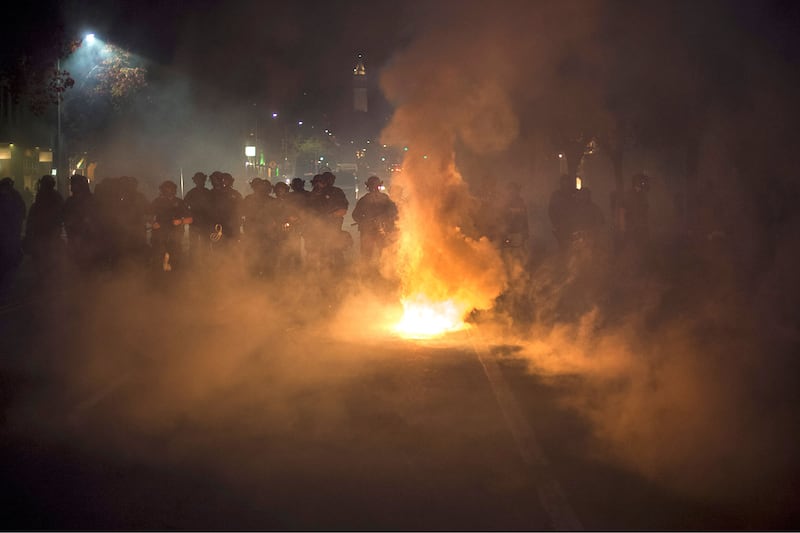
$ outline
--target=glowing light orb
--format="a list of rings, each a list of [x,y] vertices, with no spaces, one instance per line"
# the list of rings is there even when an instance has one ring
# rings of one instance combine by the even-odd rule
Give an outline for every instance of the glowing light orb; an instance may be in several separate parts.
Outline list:
[[[432,302],[423,297],[418,297],[412,300],[403,301],[404,312],[400,321],[394,326],[394,330],[402,336],[410,338],[429,338],[439,336],[449,332],[461,330],[467,327],[463,320],[463,312],[453,301]]]

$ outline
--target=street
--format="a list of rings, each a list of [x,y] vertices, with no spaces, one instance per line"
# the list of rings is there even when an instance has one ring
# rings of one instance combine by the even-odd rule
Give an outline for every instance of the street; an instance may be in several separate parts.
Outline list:
[[[549,378],[531,370],[514,339],[503,345],[477,327],[434,340],[405,340],[357,326],[347,332],[340,321],[304,312],[305,320],[280,311],[287,301],[256,297],[236,302],[241,293],[189,294],[176,306],[173,292],[144,292],[136,282],[105,279],[15,307],[3,307],[2,338],[14,340],[2,360],[3,409],[2,450],[4,528],[17,529],[508,530],[575,529],[747,529],[791,526],[797,511],[775,499],[750,500],[746,489],[721,498],[703,498],[609,460],[590,420],[564,400],[584,385],[580,377]],[[779,497],[792,497],[766,478]],[[75,295],[92,293],[91,303]]]

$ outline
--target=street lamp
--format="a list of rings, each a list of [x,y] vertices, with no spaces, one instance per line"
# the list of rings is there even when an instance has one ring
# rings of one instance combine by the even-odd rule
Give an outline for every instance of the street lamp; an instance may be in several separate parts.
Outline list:
[[[256,145],[245,145],[245,154],[246,158],[245,165],[245,174],[247,175],[250,171],[249,167],[251,167],[255,165],[254,159],[256,155]]]
[[[62,128],[62,120],[64,104],[63,101],[63,94],[59,94],[57,102],[57,115],[56,164],[55,173],[59,190],[63,193],[65,197],[68,196],[68,162],[66,158],[66,151],[64,148]],[[93,46],[98,40],[94,33],[88,33],[84,35],[83,41],[89,46]],[[57,70],[61,72],[61,58],[57,58]],[[88,72],[91,73],[97,65],[96,65]]]

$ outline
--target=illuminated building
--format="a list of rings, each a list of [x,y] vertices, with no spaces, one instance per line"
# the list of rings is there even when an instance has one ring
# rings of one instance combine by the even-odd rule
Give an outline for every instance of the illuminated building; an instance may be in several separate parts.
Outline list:
[[[353,101],[354,111],[367,113],[368,108],[367,76],[362,54],[358,54],[357,59],[357,63],[353,70]]]

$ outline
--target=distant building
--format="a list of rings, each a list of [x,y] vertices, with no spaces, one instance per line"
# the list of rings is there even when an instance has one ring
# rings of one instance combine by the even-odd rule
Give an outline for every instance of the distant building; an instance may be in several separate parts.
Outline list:
[[[42,175],[54,173],[53,151],[50,147],[55,127],[44,117],[34,115],[25,103],[16,100],[7,84],[0,82],[0,178],[7,177],[13,178],[17,189],[21,191],[25,189],[35,190],[36,183]]]
[[[354,111],[366,113],[368,112],[368,103],[367,78],[365,65],[363,59],[363,54],[358,54],[357,59],[357,63],[353,70],[353,105]]]
[[[45,174],[52,174],[53,168],[53,150],[37,147],[21,146],[14,143],[0,143],[0,177],[10,177],[14,179],[16,188],[20,191],[27,188],[33,191],[38,180]]]

